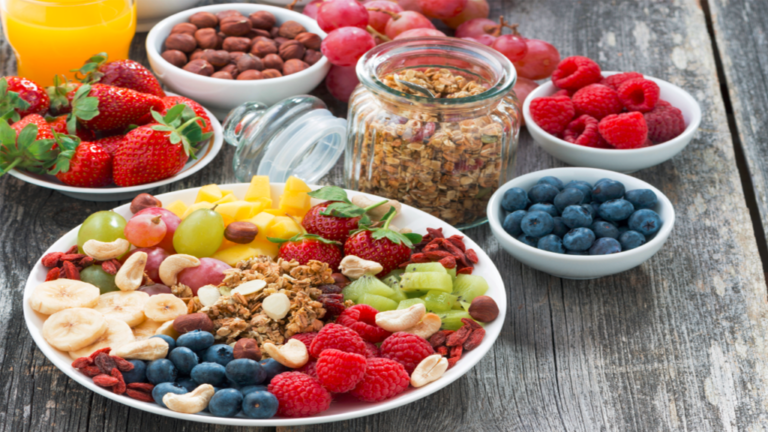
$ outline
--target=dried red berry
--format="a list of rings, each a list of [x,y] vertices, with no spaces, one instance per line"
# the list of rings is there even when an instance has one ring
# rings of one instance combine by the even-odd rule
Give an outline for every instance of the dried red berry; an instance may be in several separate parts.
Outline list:
[[[41,259],[41,263],[48,268],[57,267],[61,256],[64,255],[62,252],[52,252],[47,254]]]
[[[101,353],[95,357],[94,362],[97,367],[103,372],[101,373],[109,374],[113,368],[116,368],[116,363],[109,355],[105,353]]]
[[[467,274],[471,275],[473,270],[471,267],[466,267],[458,270],[457,269],[457,274]]]
[[[62,268],[62,274],[64,278],[74,280],[80,280],[79,272],[73,263],[69,261],[64,261]]]
[[[455,332],[449,336],[447,338],[446,342],[446,346],[451,347],[463,345],[469,336],[472,330],[468,325],[464,325]]]
[[[460,357],[451,357],[453,358],[448,358],[448,369],[451,369],[460,359]]]
[[[466,248],[464,243],[463,240],[463,236],[459,235],[453,235],[447,238],[448,242],[449,241],[463,252],[464,252]]]
[[[64,254],[73,254],[77,253],[78,249],[78,246],[76,245],[74,245],[69,248]]]
[[[474,329],[467,340],[463,345],[464,351],[470,351],[478,347],[482,342],[484,338],[485,334],[485,329],[480,327],[475,329]]]
[[[76,359],[72,362],[71,366],[78,369],[93,365],[93,361],[91,358],[87,357],[81,357]]]
[[[452,346],[454,347],[450,347],[449,352],[450,352],[449,357],[449,358],[460,357],[463,353],[463,346]]]
[[[102,263],[102,268],[105,272],[109,274],[114,275],[116,274],[120,267],[120,263],[115,260],[111,260],[103,262]]]
[[[464,325],[469,327],[471,330],[482,329],[482,325],[481,327],[475,320],[466,318],[462,318],[461,320]]]
[[[83,258],[77,263],[77,267],[81,269],[85,268],[92,265],[95,261],[94,258],[87,256]]]
[[[441,346],[436,348],[436,353],[440,354],[442,356],[447,356],[448,354],[448,347],[444,346]]]
[[[108,388],[114,386],[118,384],[118,379],[109,375],[105,374],[100,374],[93,377],[93,381],[96,385],[101,387]]]
[[[57,267],[50,269],[46,276],[45,281],[49,281],[56,280],[60,277],[61,269]]]
[[[456,259],[452,256],[448,256],[438,261],[444,268],[448,269],[452,269],[456,267],[457,266]]]
[[[433,260],[439,260],[446,257],[453,257],[453,255],[446,251],[437,250],[433,251],[430,251],[425,253],[426,257]]]
[[[97,366],[93,365],[95,366],[88,366],[81,368],[79,368],[80,372],[89,377],[94,377],[103,373],[101,371]]]
[[[126,372],[130,371],[134,369],[134,364],[120,357],[114,356],[110,356],[111,359],[115,362],[117,369],[121,371],[122,372]]]
[[[122,373],[116,368],[113,368],[109,374],[116,379],[117,383],[112,387],[112,391],[117,394],[121,394],[125,393],[126,389],[126,384],[124,381]]]
[[[95,360],[96,357],[101,354],[104,353],[108,354],[111,350],[111,348],[110,347],[106,347],[95,351],[88,356],[90,359]]]
[[[71,262],[78,261],[85,257],[85,255],[79,254],[73,254],[69,253],[67,254],[63,254],[60,258],[61,261],[69,261]]]
[[[125,391],[125,395],[131,398],[142,401],[147,402],[154,402],[154,400],[150,394],[129,388]]]
[[[151,392],[153,390],[154,386],[154,385],[150,383],[146,383],[136,382],[135,383],[131,383],[127,384],[127,388],[130,389],[138,390],[147,392]]]
[[[443,332],[439,331],[438,332],[431,336],[429,340],[429,341],[433,348],[437,348],[444,345],[446,341],[447,337],[446,336]]]

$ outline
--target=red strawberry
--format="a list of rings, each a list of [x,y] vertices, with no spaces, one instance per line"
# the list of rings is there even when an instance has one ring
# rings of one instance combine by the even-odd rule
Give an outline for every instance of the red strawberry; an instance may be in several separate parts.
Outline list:
[[[108,62],[106,53],[99,53],[88,60],[79,71],[83,76],[82,83],[99,83],[133,90],[162,98],[166,96],[159,82],[151,72],[139,63],[132,60],[119,60]]]
[[[0,79],[0,116],[17,121],[22,117],[32,114],[43,114],[48,111],[50,104],[50,98],[44,89],[36,83],[31,80],[22,77],[10,76]]]
[[[84,187],[100,187],[108,185],[112,182],[113,162],[112,157],[109,153],[96,143],[83,141],[78,144],[70,160],[60,158],[57,162],[54,172],[57,178],[64,183],[71,186]]]
[[[107,153],[114,157],[119,147],[123,143],[125,139],[125,135],[116,135],[107,137],[96,140],[93,142],[103,148]]]
[[[65,79],[64,82],[61,81],[58,75],[54,77],[54,85],[47,88],[46,91],[50,99],[50,105],[51,111],[55,114],[66,114],[71,112],[71,104],[77,91],[81,85],[80,83],[72,83]]]
[[[123,129],[135,123],[153,109],[157,111],[161,110],[164,106],[161,99],[155,96],[124,88],[100,84],[86,85],[78,88],[72,102],[72,114],[88,129],[96,131],[105,131],[115,129]],[[73,121],[71,117],[68,122],[68,131],[73,132]]]
[[[383,268],[381,275],[385,275],[397,268],[401,264],[410,259],[412,244],[421,242],[421,236],[414,234],[401,234],[388,228],[391,221],[395,214],[394,208],[390,210],[383,219],[385,225],[381,228],[366,228],[352,234],[346,242],[344,246],[345,255],[354,255],[362,258],[380,263]]]
[[[58,152],[51,152],[52,147],[56,142],[52,139],[38,140],[38,126],[33,122],[26,125],[18,134],[8,123],[6,119],[0,119],[0,176],[14,168],[40,174],[46,174],[51,167],[55,164]]]
[[[49,117],[47,121],[52,131],[61,134],[68,134],[67,115],[62,115],[51,119]],[[95,135],[92,131],[85,129],[80,125],[78,123],[76,130],[75,135],[83,141],[92,141],[95,139]]]
[[[53,139],[54,137],[52,129],[43,117],[38,114],[31,114],[24,117],[19,121],[10,126],[16,131],[17,136],[25,126],[29,124],[35,124],[37,127],[37,140],[48,139]]]
[[[335,186],[327,186],[309,193],[312,198],[328,200],[311,208],[302,220],[302,226],[310,233],[318,235],[327,239],[342,242],[346,241],[351,231],[358,229],[359,224],[370,225],[371,221],[365,212],[387,202],[386,200],[364,209],[351,203],[343,189]]]
[[[316,235],[304,232],[293,237],[287,241],[280,239],[274,239],[270,238],[269,240],[277,243],[282,243],[279,249],[279,257],[288,261],[295,259],[300,265],[304,265],[313,260],[327,263],[331,269],[335,270],[339,267],[342,257],[342,253],[339,247],[341,243],[328,240]]]
[[[197,122],[202,129],[203,134],[212,133],[213,130],[210,119],[205,110],[200,104],[193,100],[180,96],[167,96],[162,99],[165,108],[159,112],[165,116],[168,110],[179,104],[184,104],[191,108],[194,114],[203,120]],[[193,118],[192,113],[183,113],[182,117]]]

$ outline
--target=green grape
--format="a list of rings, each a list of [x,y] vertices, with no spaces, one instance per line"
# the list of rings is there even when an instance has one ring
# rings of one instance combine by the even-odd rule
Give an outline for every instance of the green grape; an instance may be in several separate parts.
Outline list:
[[[120,215],[112,211],[100,211],[90,215],[83,223],[78,232],[78,247],[79,253],[84,254],[82,247],[86,241],[93,239],[104,242],[111,242],[119,238],[125,239],[124,231],[126,224],[126,220]]]
[[[99,288],[101,294],[119,290],[115,283],[115,276],[104,271],[100,265],[94,265],[87,267],[80,272],[81,281],[89,283]]]
[[[222,216],[217,212],[207,209],[198,209],[185,218],[178,226],[173,238],[173,245],[177,253],[191,255],[199,258],[212,256],[219,248],[223,241],[225,228]]]

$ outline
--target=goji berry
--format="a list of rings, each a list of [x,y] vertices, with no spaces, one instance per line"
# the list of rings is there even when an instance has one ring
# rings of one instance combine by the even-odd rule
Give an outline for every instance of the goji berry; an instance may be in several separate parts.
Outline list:
[[[100,353],[94,360],[95,365],[103,372],[101,373],[109,374],[113,368],[116,368],[116,363],[109,355],[105,353]]]
[[[78,261],[85,257],[85,255],[74,253],[75,254],[66,253],[68,254],[63,254],[60,258],[61,261],[68,261],[72,262],[74,261]]]
[[[478,329],[482,329],[482,325],[481,327],[475,320],[467,318],[462,318],[461,320],[464,325],[468,326],[473,330]]]
[[[431,262],[431,260],[423,253],[416,253],[418,254],[413,254],[411,257],[411,262],[416,263],[422,263]]]
[[[83,258],[77,263],[77,267],[81,269],[85,268],[92,265],[95,261],[94,258],[87,256]]]
[[[448,358],[448,369],[451,369],[460,359],[460,357],[451,357],[453,358]]]
[[[447,356],[448,354],[448,347],[445,346],[441,346],[436,349],[436,351],[437,353],[443,356]]]
[[[55,268],[50,269],[47,274],[45,279],[46,283],[48,281],[56,280],[60,277],[61,271],[61,269],[57,267],[53,267]]]
[[[99,375],[103,374],[102,373],[97,366],[85,366],[87,367],[80,368],[79,371],[85,375],[89,377],[93,377]]]
[[[137,382],[135,383],[131,383],[127,384],[127,388],[130,389],[138,390],[147,392],[151,392],[153,390],[154,386],[154,385],[150,383],[145,383]]]
[[[134,364],[130,362],[129,361],[117,356],[110,356],[110,357],[115,363],[117,368],[122,372],[126,372],[130,371],[134,369]]]
[[[71,365],[74,368],[80,369],[88,366],[92,366],[93,364],[93,359],[92,359],[88,357],[81,357],[74,360]]]
[[[73,254],[77,253],[78,249],[78,247],[77,245],[73,245],[65,252],[63,253],[66,255]]]
[[[470,351],[478,347],[482,342],[484,338],[485,334],[485,330],[481,327],[473,330],[466,342],[463,345],[464,351]]]
[[[446,335],[442,332],[439,331],[430,337],[429,341],[433,348],[437,348],[444,345],[446,341]]]
[[[436,251],[429,251],[424,253],[427,257],[433,260],[439,260],[446,257],[450,257],[454,256],[450,253],[446,251],[438,250],[434,250]]]
[[[116,260],[108,260],[110,261],[105,261],[101,263],[102,268],[105,272],[109,274],[114,275],[116,274],[120,267],[119,262],[116,262]]]
[[[444,234],[442,232],[442,228],[432,229],[434,228],[426,228],[426,230],[431,238],[431,239],[444,238]]]
[[[111,348],[110,347],[106,347],[95,351],[89,355],[89,359],[90,357],[93,361],[99,354],[105,353],[108,354],[111,350]]]
[[[465,253],[465,254],[467,258],[471,263],[475,264],[479,262],[479,259],[476,253],[473,249],[467,249]]]
[[[64,255],[62,252],[52,252],[47,254],[41,259],[41,263],[48,268],[57,267],[61,256]]]
[[[446,344],[447,347],[461,346],[467,339],[472,330],[470,326],[464,325],[451,335],[447,337]]]
[[[441,248],[441,241],[445,239],[436,239],[425,246],[423,250],[425,252],[433,251],[438,250]]]
[[[449,353],[449,358],[460,357],[462,356],[463,352],[463,346],[454,346],[450,348]]]
[[[149,393],[145,393],[137,390],[132,389],[128,389],[125,391],[125,395],[131,398],[142,401],[147,402],[154,402],[153,398]]]
[[[69,261],[63,261],[62,271],[64,278],[72,280],[80,280],[79,272],[73,263]]]
[[[453,235],[449,237],[448,236],[447,240],[462,251],[463,252],[464,252],[466,248],[464,243],[463,240],[463,236],[457,235]]]
[[[125,393],[126,389],[126,384],[124,381],[122,373],[116,368],[113,368],[109,374],[116,379],[117,383],[112,387],[112,391],[117,394],[121,394]]]
[[[438,261],[444,268],[448,269],[452,269],[457,267],[456,259],[452,256],[448,256],[444,258],[443,258]]]
[[[93,381],[96,385],[104,388],[108,388],[114,386],[118,383],[118,379],[109,375],[105,374],[100,374],[93,377]]]
[[[471,267],[465,267],[457,270],[457,274],[466,274],[471,275],[473,270],[473,268]]]

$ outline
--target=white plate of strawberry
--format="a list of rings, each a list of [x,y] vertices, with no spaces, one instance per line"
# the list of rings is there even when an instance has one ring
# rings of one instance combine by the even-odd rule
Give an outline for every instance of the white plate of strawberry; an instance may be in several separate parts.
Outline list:
[[[32,184],[55,190],[75,198],[94,201],[113,201],[130,198],[142,192],[188,177],[210,163],[222,148],[223,136],[220,124],[210,112],[193,100],[165,93],[152,73],[137,62],[130,60],[107,61],[106,56],[99,54],[88,60],[78,74],[79,82],[55,80],[55,85],[46,89],[26,78],[12,76],[0,78],[0,175],[6,173]]]

